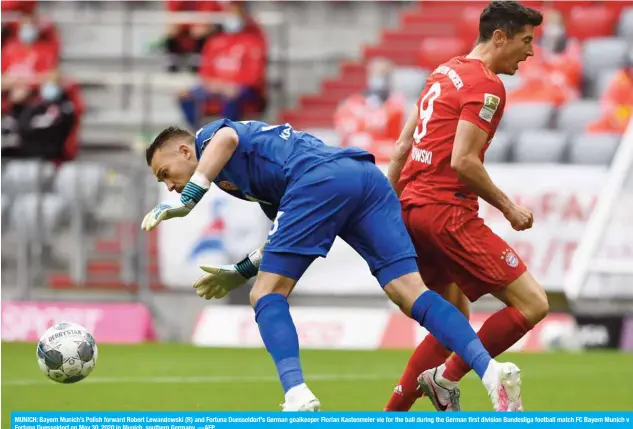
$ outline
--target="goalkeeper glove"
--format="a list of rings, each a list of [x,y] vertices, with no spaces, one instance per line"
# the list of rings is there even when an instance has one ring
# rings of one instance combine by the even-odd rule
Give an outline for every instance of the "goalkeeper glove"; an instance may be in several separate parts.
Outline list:
[[[145,230],[150,231],[156,227],[162,221],[177,217],[183,217],[187,215],[204,196],[210,186],[210,182],[201,174],[195,173],[191,180],[186,185],[181,194],[180,202],[163,202],[159,204],[150,212],[145,216],[142,222],[141,228]]]
[[[201,266],[200,268],[207,273],[197,280],[193,285],[196,290],[197,295],[208,300],[212,298],[220,299],[227,295],[230,291],[246,283],[251,278],[257,275],[258,268],[262,257],[261,253],[259,249],[252,252],[244,259],[235,265],[209,266]]]

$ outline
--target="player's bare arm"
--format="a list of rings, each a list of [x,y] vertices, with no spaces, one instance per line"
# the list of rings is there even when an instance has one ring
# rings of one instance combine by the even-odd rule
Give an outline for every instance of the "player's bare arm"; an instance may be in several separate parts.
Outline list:
[[[451,159],[451,167],[457,172],[459,179],[481,198],[502,212],[511,223],[514,229],[519,230],[529,229],[533,222],[533,215],[529,209],[514,204],[506,194],[494,184],[479,157],[489,138],[488,133],[475,124],[465,120],[459,120],[457,127]]]
[[[414,139],[413,139],[418,117],[418,108],[416,105],[412,110],[401,132],[392,155],[388,168],[388,179],[399,197],[403,189],[399,189],[398,184],[402,170],[410,153]]]
[[[225,165],[226,165],[238,146],[239,140],[236,131],[228,127],[221,129],[214,135],[201,156],[197,167],[194,176],[202,177],[210,183],[215,179]]]

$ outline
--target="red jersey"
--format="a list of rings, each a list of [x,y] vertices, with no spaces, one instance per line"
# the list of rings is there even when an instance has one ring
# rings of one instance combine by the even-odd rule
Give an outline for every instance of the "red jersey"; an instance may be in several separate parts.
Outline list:
[[[505,105],[505,88],[500,79],[479,60],[456,57],[440,66],[430,75],[417,103],[419,115],[412,148],[401,175],[399,186],[402,190],[401,199],[403,209],[433,203],[459,205],[478,211],[478,197],[464,184],[460,181],[456,172],[451,167],[451,158],[457,125],[460,119],[473,123],[488,133],[489,139],[480,156],[483,163],[484,154],[494,135],[502,116]]]
[[[11,75],[26,79],[33,77],[38,73],[46,72],[55,69],[58,63],[58,58],[54,49],[54,45],[49,42],[37,42],[31,45],[26,45],[16,40],[14,41],[9,41],[6,46],[2,49],[2,74]]]
[[[265,82],[266,59],[265,42],[256,32],[247,31],[239,33],[221,33],[211,38],[205,43],[201,55],[200,77],[210,79],[216,79],[247,87],[258,88]]]
[[[38,2],[36,1],[14,0],[1,0],[1,12],[18,12],[30,14],[33,13],[37,6]]]

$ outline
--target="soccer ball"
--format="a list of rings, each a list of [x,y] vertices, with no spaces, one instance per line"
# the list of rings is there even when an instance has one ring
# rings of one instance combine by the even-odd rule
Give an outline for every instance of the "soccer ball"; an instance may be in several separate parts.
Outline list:
[[[40,370],[53,381],[66,384],[80,381],[87,377],[95,367],[98,355],[98,349],[94,339],[88,330],[78,324],[62,322],[51,327],[42,335],[37,345],[37,359]]]

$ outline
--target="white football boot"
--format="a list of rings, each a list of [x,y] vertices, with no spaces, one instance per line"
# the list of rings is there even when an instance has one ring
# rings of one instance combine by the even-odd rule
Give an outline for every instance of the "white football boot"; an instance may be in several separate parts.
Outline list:
[[[420,389],[431,401],[437,411],[445,412],[448,411],[461,411],[460,402],[460,391],[456,382],[445,379],[442,375],[445,368],[445,364],[440,366],[426,371],[421,374],[418,379],[418,385]]]
[[[523,406],[521,396],[521,387],[520,370],[515,364],[507,362],[501,363],[491,360],[482,380],[494,407],[495,411],[523,411]]]
[[[313,412],[320,411],[321,407],[320,401],[316,397],[307,386],[305,383],[304,383],[289,389],[285,396],[285,402],[282,406],[282,412],[295,412],[299,411],[306,412]]]

